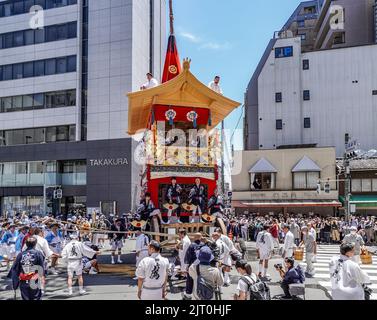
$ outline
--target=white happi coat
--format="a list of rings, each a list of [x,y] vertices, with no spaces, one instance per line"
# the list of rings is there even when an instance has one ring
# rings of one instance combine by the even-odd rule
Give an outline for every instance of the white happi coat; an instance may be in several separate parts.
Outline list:
[[[225,242],[224,242],[221,238],[216,241],[217,248],[218,246],[220,253],[219,259],[221,263],[227,265],[227,266],[231,266],[232,265],[232,261],[231,256],[230,254],[231,250]]]
[[[285,257],[292,257],[293,255],[295,245],[294,240],[294,236],[292,232],[290,231],[288,231],[285,237],[284,244],[283,248],[285,253]]]
[[[333,257],[330,263],[330,270],[332,290],[332,298],[335,300],[364,300],[365,298],[364,290],[362,286],[364,284],[369,284],[370,280],[368,276],[365,271],[361,269],[359,265],[346,256],[341,255],[340,257]],[[343,259],[343,262],[338,261]]]
[[[273,252],[274,246],[274,241],[271,234],[267,231],[261,231],[263,232],[259,232],[257,237],[256,244],[256,248],[259,250],[260,260],[263,260],[270,259],[271,255],[272,250]]]
[[[91,259],[97,252],[95,251],[81,242],[77,240],[72,240],[63,248],[62,253],[62,258],[67,261],[67,269],[69,274],[72,274],[74,272],[79,275],[82,273],[82,258],[87,257]]]
[[[191,242],[190,238],[186,235],[181,241],[182,249],[179,250],[179,257],[181,264],[181,271],[188,271],[188,265],[184,263],[185,259],[186,253],[188,249],[191,244]]]
[[[163,300],[163,287],[167,278],[169,263],[168,259],[164,258],[158,253],[154,253],[149,257],[142,259],[136,271],[136,276],[143,279],[143,286],[141,296],[141,300]]]
[[[138,267],[142,259],[149,256],[148,249],[149,242],[149,238],[144,234],[140,234],[136,239],[136,253],[138,254],[136,258],[136,267]]]

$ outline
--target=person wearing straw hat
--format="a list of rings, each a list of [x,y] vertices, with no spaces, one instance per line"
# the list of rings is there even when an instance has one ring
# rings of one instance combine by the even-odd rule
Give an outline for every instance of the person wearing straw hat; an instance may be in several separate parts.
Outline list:
[[[303,239],[301,243],[300,242],[299,247],[305,247],[306,259],[306,272],[305,276],[310,278],[314,276],[315,272],[313,261],[315,256],[317,253],[317,245],[316,240],[313,235],[313,234],[309,232],[309,228],[307,226],[303,226],[301,230],[302,230]]]
[[[71,240],[64,248],[62,252],[62,258],[67,261],[67,265],[68,279],[67,281],[68,285],[68,295],[72,295],[72,282],[74,274],[78,276],[79,290],[80,295],[85,294],[83,276],[82,278],[83,265],[82,261],[83,257],[93,258],[95,255],[99,253],[84,244],[78,240],[78,234],[73,232],[70,236]]]
[[[151,241],[148,248],[149,256],[144,258],[140,263],[136,271],[136,275],[138,278],[138,293],[137,295],[140,300],[164,300],[166,297],[166,287],[168,278],[169,260],[161,256],[161,246],[159,242],[155,241]]]

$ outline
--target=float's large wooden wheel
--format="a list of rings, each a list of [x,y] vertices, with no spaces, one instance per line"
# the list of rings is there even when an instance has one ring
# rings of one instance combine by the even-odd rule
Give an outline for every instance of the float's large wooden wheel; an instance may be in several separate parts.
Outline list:
[[[227,235],[227,231],[223,220],[221,218],[217,218],[216,220],[217,224],[221,229],[223,234],[226,235]]]
[[[160,227],[158,218],[155,216],[154,216],[151,221],[151,228],[152,230],[150,231],[158,233],[160,232]],[[156,241],[160,242],[160,237],[159,235],[155,235],[154,238]]]

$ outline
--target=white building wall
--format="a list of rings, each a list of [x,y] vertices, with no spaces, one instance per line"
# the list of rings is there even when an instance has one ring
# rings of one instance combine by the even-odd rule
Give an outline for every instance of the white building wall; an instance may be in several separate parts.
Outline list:
[[[269,149],[288,144],[306,144],[317,143],[319,147],[336,146],[337,156],[341,156],[344,151],[344,136],[347,132],[361,143],[361,148],[367,150],[377,147],[377,96],[372,96],[372,91],[377,89],[377,45],[318,51],[301,54],[299,38],[278,40],[275,47],[294,45],[294,57],[275,59],[275,54],[273,50],[258,80],[259,100],[259,130],[259,144],[262,149]],[[283,92],[283,103],[275,103],[275,92]],[[309,59],[310,65],[310,70],[302,70],[302,59]],[[310,90],[311,101],[303,101],[303,90]],[[276,119],[283,119],[283,130],[275,130]],[[304,129],[304,117],[309,117],[311,121],[311,129]]]

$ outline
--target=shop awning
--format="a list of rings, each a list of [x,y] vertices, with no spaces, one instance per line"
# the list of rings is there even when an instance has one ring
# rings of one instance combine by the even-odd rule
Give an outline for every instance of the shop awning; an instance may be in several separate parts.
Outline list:
[[[356,207],[359,208],[373,208],[377,207],[377,195],[352,195],[350,200],[350,204],[356,204]],[[344,206],[345,198],[344,196],[340,196],[339,198]]]
[[[312,160],[309,157],[305,156],[296,164],[296,165],[292,170],[292,172],[320,172],[321,170],[319,166]]]
[[[279,200],[261,201],[258,200],[254,201],[233,201],[232,206],[236,208],[292,208],[296,207],[300,208],[307,207],[340,207],[343,205],[339,201],[333,200],[334,201],[328,200]]]
[[[277,171],[277,170],[269,161],[264,158],[261,158],[249,171],[249,173],[276,173]]]

